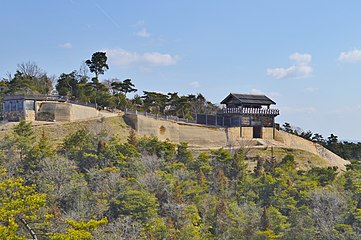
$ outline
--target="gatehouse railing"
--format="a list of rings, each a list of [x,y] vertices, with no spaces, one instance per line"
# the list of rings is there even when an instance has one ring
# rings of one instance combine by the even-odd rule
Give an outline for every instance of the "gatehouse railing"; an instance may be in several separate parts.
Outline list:
[[[182,118],[174,116],[169,116],[157,114],[153,114],[145,112],[130,110],[126,109],[124,114],[129,114],[140,115],[153,118],[158,119],[176,122],[180,122],[197,124],[206,126],[223,127],[229,127],[252,126],[259,126],[261,125],[267,127],[272,127],[274,122],[265,122],[261,120],[251,120],[250,118],[246,118],[250,120],[246,121],[239,115],[230,116],[224,115],[218,115],[196,114],[192,115],[193,119]]]
[[[271,115],[275,116],[279,115],[279,109],[258,108],[224,108],[217,113],[222,114],[248,114],[267,115]]]

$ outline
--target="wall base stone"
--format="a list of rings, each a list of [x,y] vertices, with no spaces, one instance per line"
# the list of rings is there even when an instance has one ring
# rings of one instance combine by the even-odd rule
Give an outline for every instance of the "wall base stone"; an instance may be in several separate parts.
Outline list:
[[[229,127],[229,128],[210,126],[206,126],[197,124],[178,122],[160,119],[156,119],[140,115],[130,114],[126,114],[124,117],[125,122],[137,131],[138,135],[155,136],[162,140],[168,139],[172,142],[176,143],[185,142],[193,146],[219,147],[239,145],[242,139],[252,139],[253,135],[253,127]],[[263,136],[268,139],[273,139],[273,128],[263,128]],[[241,130],[242,132],[242,138],[241,135]]]

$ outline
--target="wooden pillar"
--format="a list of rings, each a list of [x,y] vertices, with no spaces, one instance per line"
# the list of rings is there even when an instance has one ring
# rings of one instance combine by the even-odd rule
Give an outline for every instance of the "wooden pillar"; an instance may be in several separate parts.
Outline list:
[[[26,110],[25,105],[26,107],[25,102],[25,98],[23,101],[23,119],[26,120]],[[36,110],[34,110],[35,112],[35,116],[37,112],[36,111]]]
[[[242,126],[241,115],[239,118],[240,125],[239,123],[240,133],[240,138],[242,138]]]
[[[275,116],[273,116],[273,139],[275,139]]]

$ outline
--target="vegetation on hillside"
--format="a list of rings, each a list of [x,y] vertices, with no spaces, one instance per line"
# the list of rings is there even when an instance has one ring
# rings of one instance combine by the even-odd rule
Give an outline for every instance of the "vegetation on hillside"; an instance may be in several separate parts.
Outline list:
[[[347,159],[353,159],[346,172],[338,174],[335,167],[315,167],[308,169],[298,169],[293,154],[286,154],[279,160],[272,155],[252,158],[257,164],[253,169],[249,168],[245,149],[230,151],[219,149],[196,154],[188,149],[187,142],[176,145],[167,141],[163,142],[154,137],[137,138],[132,130],[127,140],[110,137],[106,130],[94,132],[89,129],[80,129],[68,135],[60,145],[54,146],[45,132],[37,137],[34,133],[30,123],[20,121],[9,134],[0,139],[0,239],[196,239],[361,239],[361,180],[360,143],[339,142],[337,136],[332,135],[325,140],[321,135],[295,130],[288,124],[283,125],[284,130],[321,144]],[[0,81],[0,97],[9,94],[49,94],[54,82],[58,94],[69,99],[95,103],[99,106],[115,109],[130,109],[190,118],[192,113],[212,113],[218,109],[200,94],[181,96],[176,93],[166,94],[144,91],[142,96],[135,95],[130,100],[126,94],[138,91],[130,78],[122,81],[116,79],[100,81],[99,77],[108,69],[106,54],[98,51],[85,63],[94,77],[90,78],[84,69],[61,74],[58,78],[49,76],[33,63],[19,64],[16,74]]]
[[[287,132],[301,137],[319,144],[323,146],[343,158],[347,160],[356,161],[361,161],[361,142],[354,143],[354,142],[343,141],[339,141],[338,136],[332,134],[325,140],[322,135],[317,133],[313,133],[310,131],[303,131],[298,128],[293,127],[287,122],[283,124],[282,129]]]
[[[36,139],[29,123],[21,121],[9,135],[0,140],[0,239],[192,239],[359,239],[361,235],[361,191],[360,187],[361,165],[355,162],[348,167],[348,171],[337,176],[336,168],[313,168],[309,170],[297,170],[293,155],[287,153],[280,162],[271,156],[256,159],[257,164],[253,171],[248,170],[244,149],[231,152],[221,149],[195,154],[189,150],[186,142],[176,145],[167,141],[163,142],[154,137],[137,138],[132,131],[125,143],[119,139],[109,138],[106,132],[95,133],[87,129],[81,129],[67,136],[60,147],[54,148],[45,133]]]

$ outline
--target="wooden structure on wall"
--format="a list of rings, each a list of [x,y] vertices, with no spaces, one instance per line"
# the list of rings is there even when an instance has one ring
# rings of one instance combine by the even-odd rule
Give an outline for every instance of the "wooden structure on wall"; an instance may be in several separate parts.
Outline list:
[[[230,93],[221,103],[226,107],[218,111],[217,115],[197,115],[197,123],[202,124],[226,127],[240,127],[240,137],[253,138],[274,138],[275,117],[279,115],[279,110],[277,109],[271,108],[271,105],[275,105],[276,103],[265,95],[245,94]]]

